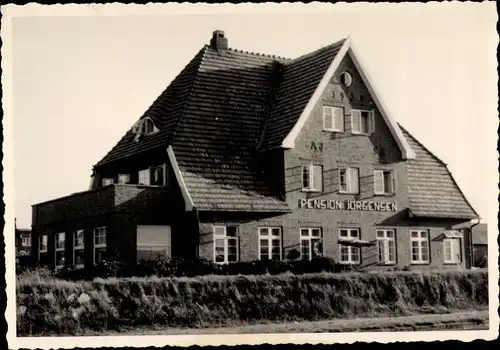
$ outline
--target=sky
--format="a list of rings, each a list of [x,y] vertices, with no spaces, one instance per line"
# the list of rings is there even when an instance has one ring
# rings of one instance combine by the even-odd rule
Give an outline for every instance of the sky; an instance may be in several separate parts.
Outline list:
[[[88,7],[85,16],[50,15],[12,18],[12,110],[15,213],[18,227],[31,227],[31,205],[88,189],[92,167],[108,152],[204,44],[208,44],[214,29],[224,30],[230,47],[292,58],[329,44],[350,35],[369,76],[393,117],[447,164],[455,179],[484,222],[495,228],[498,209],[497,97],[496,20],[495,3],[366,4],[327,5],[314,7],[298,6],[293,11],[256,5],[249,11],[233,6],[227,11],[210,12],[156,11],[139,15],[118,16]]]

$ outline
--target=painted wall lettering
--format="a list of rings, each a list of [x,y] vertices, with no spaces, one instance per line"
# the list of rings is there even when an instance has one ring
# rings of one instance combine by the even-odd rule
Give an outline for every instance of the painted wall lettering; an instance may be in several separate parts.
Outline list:
[[[315,209],[322,210],[341,210],[364,211],[382,211],[397,212],[397,204],[394,202],[380,202],[366,201],[346,200],[342,201],[336,200],[329,200],[323,199],[319,200],[313,199],[299,199],[299,208]]]

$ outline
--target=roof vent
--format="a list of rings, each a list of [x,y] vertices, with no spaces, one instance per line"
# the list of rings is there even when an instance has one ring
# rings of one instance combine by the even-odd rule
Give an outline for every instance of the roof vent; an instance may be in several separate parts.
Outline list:
[[[218,30],[217,30],[213,32],[213,34],[212,38],[210,42],[210,47],[217,50],[227,50],[228,48],[228,41],[224,34],[224,31]]]

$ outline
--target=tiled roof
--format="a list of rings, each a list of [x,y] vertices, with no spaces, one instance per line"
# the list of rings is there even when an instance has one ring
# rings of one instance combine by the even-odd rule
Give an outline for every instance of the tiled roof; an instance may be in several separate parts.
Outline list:
[[[487,245],[488,243],[488,232],[487,225],[486,223],[482,223],[478,225],[473,227],[472,232],[472,238],[473,244],[478,245]]]
[[[450,173],[446,165],[426,148],[406,130],[400,126],[405,137],[416,154],[416,158],[407,161],[408,183],[409,208],[414,215],[420,217],[470,219],[477,218],[478,216],[465,197]]]
[[[195,207],[200,210],[275,211],[288,211],[288,206],[265,181],[254,153],[262,131],[263,116],[266,112],[266,105],[271,92],[270,85],[280,66],[272,57],[231,50],[220,51],[207,47],[190,95],[190,99],[179,125],[172,144],[178,164]]]
[[[258,151],[279,147],[298,119],[344,42],[340,41],[293,60],[272,56],[245,52],[233,49],[217,50],[206,44],[142,116],[151,118],[160,131],[134,143],[131,129],[95,167],[150,149],[172,147],[186,186],[195,207],[200,210],[269,211],[289,211],[288,207],[282,195],[266,181],[259,163]],[[412,137],[408,132],[404,131],[404,135],[417,154],[416,160],[408,161],[410,208],[416,216],[473,218],[477,216],[454,181],[446,166]]]
[[[182,114],[184,109],[188,102],[188,97],[197,74],[206,48],[204,46],[178,75],[145,112],[140,119],[149,117],[160,131],[154,134],[148,135],[138,143],[133,141],[135,135],[132,132],[132,128],[130,128],[118,143],[96,165],[96,167],[115,160],[136,154],[158,147],[164,147],[168,144]]]
[[[342,45],[344,40],[335,43],[285,63],[282,69],[282,81],[276,92],[275,100],[272,111],[266,126],[264,137],[264,141],[260,148],[263,150],[279,147],[284,139],[288,134],[295,124],[305,107]]]

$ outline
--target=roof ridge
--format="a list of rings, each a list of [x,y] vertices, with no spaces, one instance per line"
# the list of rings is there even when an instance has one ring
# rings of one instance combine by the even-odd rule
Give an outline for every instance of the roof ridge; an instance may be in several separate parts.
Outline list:
[[[319,53],[323,51],[326,51],[331,48],[338,46],[340,46],[345,42],[346,38],[345,38],[335,42],[321,47],[315,50],[302,55],[295,58],[285,63],[288,64],[294,63],[296,62],[314,55]]]
[[[189,92],[186,100],[177,122],[176,126],[171,135],[169,140],[167,142],[168,145],[172,144],[177,134],[183,119],[186,113],[189,102],[192,96],[192,91],[193,93],[195,83],[197,82],[200,69],[204,61],[206,52],[207,52],[209,45],[205,44],[199,51],[196,56],[201,55],[196,71],[195,75],[190,85]]]
[[[234,52],[247,54],[248,55],[263,57],[273,58],[275,59],[279,59],[287,61],[291,61],[293,59],[285,57],[273,54],[268,54],[257,52],[248,51],[240,49],[234,48],[228,48],[227,50]]]

